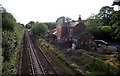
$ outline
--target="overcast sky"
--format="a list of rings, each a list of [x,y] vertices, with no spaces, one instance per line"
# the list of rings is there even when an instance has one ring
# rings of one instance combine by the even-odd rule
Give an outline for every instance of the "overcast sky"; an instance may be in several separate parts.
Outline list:
[[[113,1],[114,0],[0,0],[0,5],[1,3],[3,7],[6,8],[7,11],[13,14],[14,17],[16,18],[17,22],[20,22],[25,24],[29,22],[30,21],[48,22],[55,22],[58,17],[62,16],[66,16],[76,20],[76,18],[77,20],[80,13],[83,20],[84,19],[85,19],[89,17],[92,13],[94,14],[98,13],[100,8],[104,6],[111,6]]]

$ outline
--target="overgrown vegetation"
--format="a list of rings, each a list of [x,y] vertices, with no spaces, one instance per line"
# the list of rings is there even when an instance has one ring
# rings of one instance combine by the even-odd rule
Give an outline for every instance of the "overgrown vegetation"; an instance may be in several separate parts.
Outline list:
[[[112,63],[113,62],[102,60],[101,58],[95,57],[84,52],[78,53],[80,52],[71,52],[71,54],[69,54],[73,56],[69,56],[70,55],[66,56],[69,57],[69,60],[74,62],[75,64],[76,62],[75,66],[77,63],[78,68],[82,70],[84,72],[85,72],[86,75],[89,76],[89,75],[96,76],[102,75],[107,76],[116,74],[114,75],[118,75],[120,70],[119,69],[117,65]]]
[[[119,43],[120,40],[120,32],[117,32],[120,31],[120,11],[115,11],[113,10],[113,7],[109,7],[109,6],[104,6],[100,9],[100,12],[97,14],[96,15],[93,15],[87,19],[85,22],[87,29],[95,37],[95,39],[101,39],[106,41],[109,41],[109,42],[118,42]],[[81,59],[81,56],[80,57],[77,57],[75,59],[73,58],[73,60],[76,60],[79,61],[80,60],[80,61],[84,61],[85,59],[86,61],[83,63],[83,64],[87,65],[87,67],[86,68],[89,68],[92,65],[93,66],[93,63],[95,67],[92,67],[90,69],[86,69],[86,70],[90,70],[90,72],[92,73],[91,71],[93,71],[94,74],[94,71],[97,73],[98,73],[98,74],[95,75],[98,75],[99,73],[102,73],[106,75],[106,74],[117,73],[118,74],[120,72],[120,70],[118,69],[118,66],[116,66],[117,65],[112,63],[112,62],[109,62],[109,61],[104,61],[102,60],[102,62],[99,62],[101,58],[97,59],[97,62],[95,62],[96,60],[96,59],[92,61],[92,59],[89,59],[87,57],[85,58],[85,57],[83,57],[84,59]],[[104,50],[104,54],[111,54],[113,52],[109,50]],[[118,60],[117,61],[119,61],[119,56],[120,54],[119,54],[119,49],[117,54],[118,54]],[[89,60],[90,62],[93,62],[89,64]],[[101,68],[101,70],[98,69]],[[87,58],[88,60],[86,60]],[[82,62],[80,62],[81,64]],[[98,64],[97,62],[99,62]],[[115,63],[115,60],[114,63]],[[85,62],[87,62],[85,63]],[[98,65],[100,65],[98,66]],[[108,66],[110,66],[108,67]],[[97,68],[95,69],[95,68]],[[110,68],[112,68],[110,69]],[[113,68],[115,68],[113,69]],[[104,69],[102,70],[102,69]],[[107,72],[107,71],[109,71]],[[115,72],[115,71],[117,71]],[[118,44],[119,45],[119,44]],[[112,69],[112,70],[111,69]],[[97,70],[98,70],[98,71]],[[97,72],[96,71],[97,71]],[[109,72],[109,73],[108,73]]]
[[[64,54],[59,52],[57,48],[53,47],[52,45],[47,43],[44,39],[40,39],[38,40],[40,47],[41,45],[42,49],[48,53],[50,53],[52,57],[53,58],[57,61],[56,62],[60,67],[64,69],[67,74],[71,75],[75,75],[75,72],[71,70],[68,66],[64,65],[67,64],[65,62],[67,61],[64,61],[65,57]],[[77,70],[79,69],[74,68],[74,64],[71,64],[72,68],[76,69]]]
[[[22,41],[23,35],[23,24],[22,26],[19,22],[18,24],[12,14],[8,13],[9,12],[4,12],[2,15],[2,49],[3,61],[2,66],[3,64],[2,75],[5,76],[13,76],[11,75],[15,74],[15,70],[16,58],[18,54],[18,52],[20,49]]]
[[[75,70],[88,76],[92,75],[93,76],[103,75],[106,76],[119,74],[119,70],[120,71],[117,65],[112,63],[113,62],[107,61],[105,61],[100,58],[92,56],[88,54],[81,52],[82,53],[76,52],[68,52],[71,53],[70,55],[62,53],[62,51],[60,51],[51,45],[46,42],[45,40],[41,39],[39,39],[39,43],[42,48],[43,49],[52,55],[52,57],[53,57],[57,60],[56,62],[69,73],[71,71],[68,71],[67,66],[66,66],[63,64],[65,59],[70,59],[66,61],[70,61],[69,60],[72,62],[70,66],[71,67],[75,69]],[[62,64],[61,62],[62,60]],[[70,74],[72,74],[71,72]]]

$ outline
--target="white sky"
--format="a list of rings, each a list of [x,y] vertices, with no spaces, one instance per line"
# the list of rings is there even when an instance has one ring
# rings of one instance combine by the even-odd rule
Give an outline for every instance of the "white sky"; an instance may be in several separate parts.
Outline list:
[[[89,17],[92,13],[94,14],[98,13],[100,8],[104,6],[111,6],[113,1],[114,0],[0,0],[0,5],[1,3],[3,7],[6,8],[7,11],[13,14],[13,15],[16,19],[17,21],[25,24],[29,22],[30,21],[48,22],[55,22],[57,18],[59,18],[61,16],[66,16],[76,20],[76,18],[77,20],[80,13],[83,20],[84,19],[85,19]]]

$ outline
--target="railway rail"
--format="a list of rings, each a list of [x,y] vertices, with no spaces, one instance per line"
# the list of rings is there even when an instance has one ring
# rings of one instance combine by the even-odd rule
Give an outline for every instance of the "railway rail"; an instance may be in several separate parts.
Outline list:
[[[34,39],[34,37],[30,36],[29,31],[25,30],[24,37],[23,50],[21,51],[19,67],[17,76],[24,76],[28,75],[26,76],[30,75],[34,76],[39,75],[45,76],[54,75],[58,75],[58,74],[57,72],[51,64],[47,57],[46,56],[43,52],[41,48],[39,46]]]

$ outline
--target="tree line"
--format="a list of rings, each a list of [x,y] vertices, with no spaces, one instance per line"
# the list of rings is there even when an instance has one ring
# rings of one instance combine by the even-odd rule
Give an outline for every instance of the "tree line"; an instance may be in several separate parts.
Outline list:
[[[120,29],[120,11],[114,11],[113,7],[105,6],[101,8],[98,14],[94,15],[96,14],[91,15],[86,21],[85,19],[85,23],[87,27],[87,30],[97,39],[102,39],[108,41],[120,41],[120,31],[119,33]]]
[[[120,11],[115,11],[113,7],[107,6],[103,6],[99,11],[99,13],[97,14],[92,14],[88,19],[84,20],[85,26],[86,24],[87,29],[95,38],[96,39],[102,39],[106,41],[120,41],[120,31],[119,33],[120,29]],[[56,27],[56,23],[49,22],[47,23],[42,23],[31,21],[25,26],[25,27],[29,29],[31,29],[31,30],[33,33],[38,35],[39,34],[40,36],[41,32],[43,36],[43,32],[44,34],[46,30],[50,29],[54,29]],[[43,28],[45,29],[42,29]]]
[[[15,74],[15,66],[17,58],[18,52],[20,51],[21,43],[22,45],[23,33],[24,25],[16,22],[16,20],[12,14],[7,12],[3,12],[5,13],[2,13],[2,54],[3,58],[2,67],[2,75],[5,76],[11,76]]]

